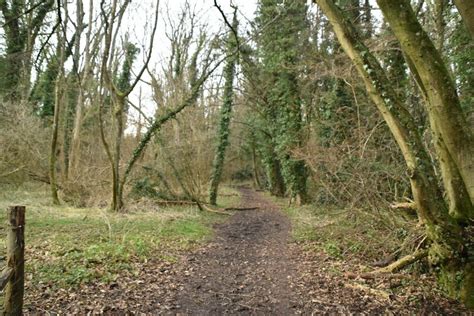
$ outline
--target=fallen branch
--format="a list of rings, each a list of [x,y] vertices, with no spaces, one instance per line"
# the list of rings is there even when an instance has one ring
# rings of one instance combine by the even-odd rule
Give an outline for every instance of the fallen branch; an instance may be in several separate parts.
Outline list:
[[[0,178],[6,177],[19,171],[23,169],[25,167],[23,166],[17,168],[12,171],[10,171],[0,175]]]
[[[354,284],[345,284],[345,286],[352,289],[361,290],[384,299],[385,300],[390,300],[391,298],[391,294],[385,291],[371,288],[365,285],[360,284],[356,283],[352,283]]]
[[[191,205],[195,205],[199,204],[193,201],[181,200],[159,200],[154,202],[159,205],[172,206]]]
[[[227,207],[229,208],[224,208],[224,211],[245,211],[256,210],[260,208],[258,207]]]
[[[239,208],[233,208],[217,209],[217,210],[209,208],[205,203],[195,200],[196,201],[177,200],[179,201],[158,200],[160,201],[155,201],[156,204],[168,206],[176,206],[189,205],[196,206],[202,211],[206,211],[223,215],[231,215],[231,213],[227,211],[237,209]]]
[[[210,212],[219,214],[224,215],[232,215],[231,213],[227,212],[224,210],[216,210],[212,209],[204,204],[202,204],[200,208],[203,210]]]
[[[417,218],[417,211],[416,204],[413,202],[397,202],[390,204],[390,208],[393,210],[401,212],[411,218]]]
[[[417,250],[412,254],[405,256],[389,265],[386,267],[373,271],[372,273],[378,274],[379,273],[391,273],[396,272],[411,264],[412,264],[420,260],[428,255],[428,250],[424,249],[419,249],[421,250]]]

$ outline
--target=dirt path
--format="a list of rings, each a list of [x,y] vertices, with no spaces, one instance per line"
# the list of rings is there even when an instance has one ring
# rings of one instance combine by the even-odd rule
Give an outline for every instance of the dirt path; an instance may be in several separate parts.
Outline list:
[[[187,258],[189,265],[185,271],[186,279],[177,296],[175,312],[179,314],[208,315],[237,314],[257,314],[288,315],[294,313],[295,304],[290,282],[295,272],[290,261],[288,242],[290,227],[288,218],[276,210],[274,206],[249,189],[240,189],[242,196],[242,207],[258,207],[258,210],[239,211],[226,222],[216,227],[216,237],[212,243],[197,253]]]

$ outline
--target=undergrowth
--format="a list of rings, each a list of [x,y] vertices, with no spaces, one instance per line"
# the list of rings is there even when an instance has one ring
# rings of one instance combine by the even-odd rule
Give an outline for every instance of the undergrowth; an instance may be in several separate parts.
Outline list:
[[[76,208],[65,205],[53,206],[50,201],[47,188],[31,185],[13,190],[4,189],[0,195],[0,209],[5,210],[10,204],[26,205],[26,277],[33,284],[48,284],[60,287],[71,287],[86,282],[112,282],[125,270],[134,274],[138,262],[145,262],[151,259],[165,260],[171,262],[176,260],[178,254],[208,240],[212,234],[211,223],[221,220],[222,216],[207,212],[201,212],[195,207],[171,207],[163,208],[154,206],[152,201],[131,206],[132,211],[125,213],[113,213],[97,208]],[[238,195],[221,199],[219,204],[226,206],[236,202]],[[0,244],[4,253],[5,233],[0,233]],[[4,223],[6,212],[1,212],[0,219]]]
[[[287,205],[287,200],[272,198],[291,219],[293,228],[292,235],[295,242],[302,243],[304,247],[323,252],[330,258],[348,260],[352,259],[369,264],[384,258],[392,254],[398,256],[410,253],[422,236],[414,221],[409,221],[400,216],[389,211],[384,212],[358,209],[343,209],[326,206],[307,205],[299,207]]]

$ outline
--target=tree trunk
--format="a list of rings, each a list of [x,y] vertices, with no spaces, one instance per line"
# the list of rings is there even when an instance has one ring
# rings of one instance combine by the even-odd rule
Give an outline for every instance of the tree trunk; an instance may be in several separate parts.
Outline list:
[[[470,219],[474,218],[474,209],[472,204],[465,184],[463,181],[458,169],[443,140],[443,137],[440,129],[436,122],[432,120],[432,116],[429,117],[433,136],[433,140],[441,171],[443,183],[449,203],[449,212],[452,217],[463,223],[468,223]],[[406,60],[414,79],[417,84],[426,103],[428,102],[426,88],[423,84],[417,70],[408,56],[404,56]]]
[[[123,136],[124,128],[124,108],[126,100],[123,96],[116,96],[114,102],[113,100],[114,106],[115,131],[114,140],[113,161],[113,165],[112,167],[115,175],[113,178],[113,201],[112,208],[114,211],[118,211],[122,208],[123,204],[123,189],[121,185],[120,176],[121,145]]]
[[[255,144],[256,143],[252,142],[252,159],[253,171],[254,183],[257,189],[261,189],[262,187],[261,183],[260,182],[260,176],[258,170],[257,157],[256,153]]]
[[[73,175],[76,171],[80,158],[80,139],[82,123],[82,113],[84,105],[84,85],[88,82],[91,64],[91,46],[92,28],[89,26],[86,36],[84,66],[83,75],[79,76],[78,85],[78,89],[76,107],[76,112],[74,116],[74,125],[72,133],[71,147],[69,165],[69,170]],[[83,28],[83,17],[84,13],[83,8],[83,0],[76,0],[77,27]],[[91,26],[93,22],[93,0],[89,0],[89,14],[88,25]]]
[[[218,188],[222,175],[226,150],[229,144],[231,114],[234,100],[233,85],[235,73],[235,65],[237,61],[237,55],[232,55],[237,46],[236,40],[234,32],[237,32],[238,20],[237,22],[236,10],[234,13],[232,25],[233,31],[229,32],[227,53],[231,55],[227,61],[224,71],[224,77],[225,81],[223,95],[223,104],[221,109],[218,133],[218,142],[212,168],[209,196],[210,205],[216,205],[218,192]]]
[[[472,0],[454,0],[454,2],[467,28],[470,34],[472,39],[474,39],[474,6]]]
[[[274,196],[281,197],[285,197],[286,190],[283,177],[281,173],[281,168],[279,160],[275,157],[272,157],[270,162],[267,166],[267,172],[270,189],[270,191]]]
[[[428,101],[427,112],[431,122],[437,125],[443,136],[443,140],[460,173],[472,202],[474,203],[474,135],[471,127],[467,124],[467,120],[461,108],[455,85],[439,53],[432,42],[419,23],[408,0],[401,0],[396,2],[389,0],[377,0],[380,8],[401,45],[403,51],[413,64],[419,75],[421,82],[427,89],[425,90]]]
[[[59,126],[59,121],[60,111],[62,100],[62,87],[59,86],[62,84],[62,72],[60,69],[60,73],[57,78],[55,86],[55,96],[54,115],[53,120],[51,141],[50,148],[49,172],[51,193],[53,204],[58,205],[60,204],[58,196],[58,190],[56,172],[57,149]]]
[[[354,64],[363,79],[372,100],[378,108],[388,125],[404,156],[410,177],[410,181],[419,216],[426,228],[427,235],[432,242],[429,252],[431,263],[441,266],[442,275],[447,276],[440,281],[447,289],[450,294],[459,294],[469,278],[470,273],[462,262],[466,250],[461,229],[448,214],[448,210],[437,185],[434,170],[412,117],[403,106],[378,62],[361,41],[353,27],[344,17],[342,13],[332,0],[316,0],[329,19],[341,45]],[[461,276],[464,281],[458,282],[456,275]]]

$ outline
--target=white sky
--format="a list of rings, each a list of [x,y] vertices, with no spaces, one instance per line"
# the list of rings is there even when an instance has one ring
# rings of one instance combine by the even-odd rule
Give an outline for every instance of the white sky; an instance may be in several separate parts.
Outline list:
[[[149,37],[154,19],[154,10],[157,0],[148,0],[133,3],[128,9],[128,14],[122,27],[124,31],[128,32],[130,37],[129,40],[141,46],[147,47],[149,42]],[[163,62],[167,62],[170,54],[170,44],[165,34],[167,14],[172,18],[177,18],[187,0],[160,0],[160,11],[157,30],[155,36],[152,59],[150,62],[150,69],[160,69]],[[200,21],[208,25],[209,35],[221,32],[226,32],[227,30],[220,12],[214,5],[214,0],[188,0],[189,4],[194,7]],[[150,117],[155,113],[156,105],[151,99],[151,88],[147,85],[143,83],[139,83],[129,98],[134,104],[138,104],[140,93],[144,112]],[[232,3],[238,7],[239,13],[239,31],[247,29],[249,21],[253,20],[254,14],[257,7],[257,0],[234,0]],[[227,0],[218,0],[217,2],[226,14],[228,21],[231,21],[233,9],[230,6],[231,2]],[[142,49],[141,53],[134,64],[134,69],[137,70],[141,68],[143,59],[146,52]],[[132,120],[136,120],[138,113],[132,109],[130,113]],[[145,72],[143,79],[146,81],[150,80]],[[129,126],[127,131],[132,132],[135,127]]]

